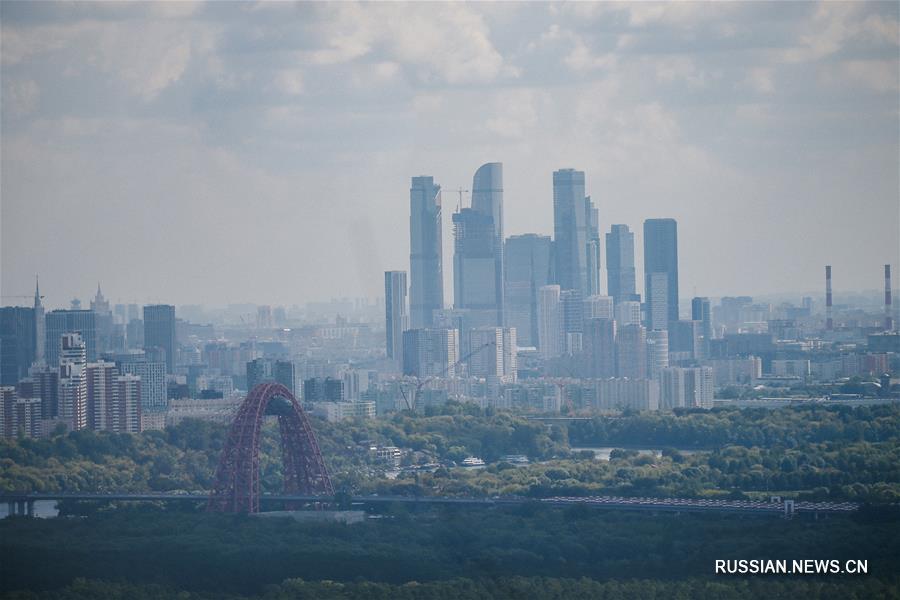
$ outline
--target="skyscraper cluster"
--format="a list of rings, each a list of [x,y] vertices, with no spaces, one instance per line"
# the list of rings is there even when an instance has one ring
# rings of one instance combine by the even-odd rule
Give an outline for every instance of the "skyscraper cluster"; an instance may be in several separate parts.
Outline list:
[[[544,360],[578,356],[572,371],[589,372],[595,376],[645,378],[669,367],[669,353],[678,348],[680,361],[699,359],[712,336],[708,305],[697,299],[698,327],[679,325],[677,227],[675,219],[647,219],[643,226],[644,262],[644,303],[637,292],[633,232],[625,224],[612,224],[605,236],[607,296],[601,293],[601,246],[599,210],[586,192],[585,173],[568,167],[552,173],[553,237],[529,233],[503,238],[503,164],[487,162],[478,169],[473,177],[471,207],[460,206],[453,216],[453,308],[445,309],[441,271],[441,189],[430,176],[413,177],[410,192],[410,236],[409,319],[406,315],[406,272],[385,272],[386,354],[406,373],[422,376],[423,372],[397,357],[412,360],[413,354],[402,351],[403,339],[420,340],[425,332],[404,338],[402,330],[457,329],[462,363],[482,365],[482,357],[473,360],[466,354],[478,351],[468,332],[491,327],[515,331],[515,338],[522,347],[535,347]],[[695,330],[701,339],[680,343]],[[672,339],[673,328],[679,333]]]

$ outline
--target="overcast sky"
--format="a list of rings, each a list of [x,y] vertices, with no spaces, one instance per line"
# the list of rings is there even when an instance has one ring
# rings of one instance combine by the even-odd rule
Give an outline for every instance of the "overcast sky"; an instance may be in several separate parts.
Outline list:
[[[427,173],[444,187],[446,302],[450,302],[450,214],[459,201],[450,188],[470,188],[473,172],[485,161],[504,163],[505,233],[552,233],[552,171],[566,166],[586,171],[587,190],[600,209],[601,229],[623,222],[635,230],[640,279],[643,219],[668,216],[678,220],[681,296],[754,294],[821,289],[823,264],[833,264],[836,290],[880,289],[883,263],[900,261],[900,124],[898,108],[898,3],[459,4],[23,3],[3,1],[2,10],[2,294],[31,294],[36,272],[50,307],[92,295],[98,281],[112,301],[226,304],[242,301],[285,305],[339,296],[383,295],[383,270],[408,269],[409,177]]]

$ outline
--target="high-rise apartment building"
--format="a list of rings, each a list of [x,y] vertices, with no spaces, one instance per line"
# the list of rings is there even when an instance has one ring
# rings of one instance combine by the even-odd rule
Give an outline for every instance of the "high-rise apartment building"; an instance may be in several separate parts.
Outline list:
[[[421,378],[426,377],[456,377],[456,366],[459,360],[459,332],[455,329],[410,329],[403,333],[403,374]]]
[[[166,394],[166,366],[164,361],[153,360],[144,350],[122,354],[115,354],[113,358],[121,375],[133,375],[139,377],[141,381],[141,414],[147,416],[165,413],[168,405]]]
[[[149,349],[158,348],[165,352],[166,373],[173,373],[175,365],[176,335],[175,307],[171,305],[150,305],[144,307],[143,313],[144,329],[144,347]]]
[[[714,380],[712,367],[685,368],[671,367],[662,370],[661,379],[660,409],[687,408],[711,408],[713,404]]]
[[[87,363],[86,368],[87,390],[87,406],[88,428],[97,431],[104,431],[111,430],[111,418],[115,409],[117,388],[115,380],[119,375],[114,362],[99,361],[92,363]]]
[[[505,313],[507,325],[516,329],[519,342],[522,346],[538,347],[538,289],[551,283],[553,276],[552,242],[550,237],[533,234],[510,236],[506,241],[504,257],[505,261]]]
[[[706,358],[709,354],[709,344],[713,337],[711,306],[709,298],[703,297],[696,297],[692,299],[692,308],[691,319],[701,323],[701,334],[702,338],[701,345],[701,357]]]
[[[540,288],[538,292],[538,348],[542,357],[546,359],[557,357],[561,354],[560,342],[561,334],[561,308],[560,297],[561,291],[559,285],[547,285]]]
[[[562,290],[575,289],[584,297],[599,293],[599,221],[598,212],[589,198],[585,196],[585,181],[584,172],[571,169],[561,169],[553,173],[555,278]]]
[[[87,351],[86,344],[80,333],[62,333],[60,339],[57,354],[59,365],[59,416],[70,424],[72,430],[78,430],[88,427],[87,385]]]
[[[434,311],[443,308],[442,241],[441,189],[430,176],[412,177],[410,195],[410,326],[414,328],[431,327]]]
[[[645,283],[645,299],[649,310],[665,299],[666,316],[669,321],[677,321],[679,317],[678,259],[677,248],[677,222],[673,219],[649,219],[644,221],[644,261]],[[660,329],[656,323],[651,323],[652,329]],[[657,274],[665,274],[664,279],[655,275]],[[665,281],[664,287],[661,281]]]
[[[562,290],[560,294],[561,334],[561,349],[564,354],[573,355],[580,353],[583,349],[583,298],[577,290]]]
[[[613,297],[616,304],[624,300],[634,300],[636,296],[636,281],[634,255],[634,234],[629,229],[627,225],[621,224],[614,224],[606,235],[606,259],[608,294]]]
[[[141,380],[137,375],[118,375],[114,380],[115,389],[114,402],[108,417],[109,430],[120,433],[138,433],[142,431],[141,390]]]
[[[51,369],[45,365],[39,365],[32,367],[27,378],[20,380],[17,385],[17,393],[20,398],[37,398],[41,400],[42,419],[56,419],[59,415],[59,374],[58,369]]]
[[[647,371],[646,329],[640,325],[633,324],[624,326],[618,329],[616,342],[617,356],[617,376],[632,379],[647,379]]]
[[[668,331],[664,330],[651,330],[647,331],[647,353],[648,375],[650,379],[658,380],[663,369],[668,368],[669,364],[669,345],[668,340],[669,336]]]
[[[585,320],[584,341],[584,349],[587,362],[585,376],[592,378],[610,378],[616,376],[616,322],[608,318],[591,318]]]
[[[272,382],[279,383],[287,388],[291,393],[296,395],[296,377],[295,366],[292,361],[267,358],[258,358],[246,363],[246,371],[247,387],[248,391],[253,389],[256,385],[266,382]]]
[[[385,302],[386,336],[386,352],[388,358],[398,361],[402,360],[402,332],[409,328],[409,319],[407,311],[407,275],[405,271],[385,271]]]
[[[99,356],[97,339],[96,318],[96,313],[89,310],[71,309],[69,310],[55,310],[46,314],[46,340],[45,345],[46,357],[48,365],[55,368],[61,363],[59,353],[61,336],[66,333],[79,333],[85,345],[87,361],[96,361]]]
[[[503,351],[503,328],[495,327],[480,327],[469,331],[469,346],[465,352],[469,356],[468,361],[469,375],[476,377],[500,377],[504,376]]]

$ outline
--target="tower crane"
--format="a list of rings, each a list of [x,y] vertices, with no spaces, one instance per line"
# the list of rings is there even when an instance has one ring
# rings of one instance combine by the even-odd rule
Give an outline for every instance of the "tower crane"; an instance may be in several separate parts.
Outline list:
[[[419,393],[423,387],[432,381],[447,374],[450,370],[462,364],[488,347],[492,346],[496,346],[496,342],[487,342],[465,355],[455,362],[447,366],[436,375],[429,376],[424,378],[414,377],[417,381],[411,403],[401,382],[400,391],[408,410],[414,411]]]

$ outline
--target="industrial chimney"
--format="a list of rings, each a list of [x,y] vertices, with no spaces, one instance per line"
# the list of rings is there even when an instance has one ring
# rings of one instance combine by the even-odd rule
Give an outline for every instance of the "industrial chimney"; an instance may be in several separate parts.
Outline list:
[[[832,272],[831,265],[826,265],[825,269],[826,283],[826,329],[829,331],[833,330],[832,301]]]

